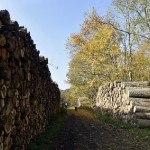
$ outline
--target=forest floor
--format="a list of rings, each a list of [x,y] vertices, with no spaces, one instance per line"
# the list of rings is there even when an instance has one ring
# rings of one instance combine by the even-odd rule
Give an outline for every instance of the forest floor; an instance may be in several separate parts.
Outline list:
[[[43,148],[45,150],[50,150],[48,149],[55,150],[150,150],[150,130],[148,129],[138,129],[116,121],[110,119],[101,115],[97,115],[93,112],[89,110],[82,109],[78,109],[78,111],[72,110],[67,110],[67,113],[65,118],[61,124],[59,132],[57,132],[58,135],[54,138],[49,140],[49,142],[47,141]],[[42,147],[37,146],[29,149],[38,149],[42,150]]]

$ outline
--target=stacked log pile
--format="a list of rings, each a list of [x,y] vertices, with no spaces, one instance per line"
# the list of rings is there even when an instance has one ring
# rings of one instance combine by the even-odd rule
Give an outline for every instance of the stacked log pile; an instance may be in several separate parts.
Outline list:
[[[107,84],[108,85],[102,86],[100,87],[98,92],[96,101],[96,105],[98,108],[102,113],[106,113],[120,119],[124,121],[132,124],[137,126],[141,128],[150,127],[150,82],[123,82],[115,81],[115,82]]]
[[[9,13],[7,10],[2,10],[0,13],[0,150],[17,149],[25,149],[26,145],[31,141],[32,137],[43,131],[48,123],[48,119],[52,113],[56,112],[59,106],[60,98],[60,93],[57,84],[53,82],[51,78],[51,74],[48,68],[48,59],[39,56],[39,51],[37,51],[36,46],[31,38],[30,34],[24,27],[20,27],[16,21],[11,21]]]
[[[79,97],[77,101],[77,105],[78,107],[85,106],[90,106],[90,102],[89,98],[85,97]]]

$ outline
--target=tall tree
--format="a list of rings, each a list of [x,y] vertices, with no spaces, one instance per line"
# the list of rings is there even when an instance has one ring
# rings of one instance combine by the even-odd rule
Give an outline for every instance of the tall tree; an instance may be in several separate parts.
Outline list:
[[[67,49],[68,47],[71,57],[71,61],[69,67],[68,80],[71,84],[78,97],[86,96],[92,99],[94,99],[96,95],[98,87],[103,84],[116,79],[122,79],[122,73],[121,75],[122,65],[121,54],[120,47],[121,37],[119,32],[115,30],[112,26],[107,24],[103,24],[103,18],[98,16],[98,15],[94,9],[92,13],[93,14],[87,14],[85,18],[84,22],[81,26],[81,30],[79,34],[72,34],[67,44]]]
[[[113,2],[116,9],[119,14],[119,16],[123,18],[124,23],[123,26],[122,25],[120,31],[125,31],[123,32],[122,32],[123,38],[124,39],[123,42],[125,58],[126,61],[124,62],[127,64],[128,72],[130,76],[130,80],[136,80],[135,75],[133,78],[133,73],[135,68],[133,60],[133,53],[139,49],[139,47],[145,40],[150,42],[150,1],[148,0],[114,0]]]

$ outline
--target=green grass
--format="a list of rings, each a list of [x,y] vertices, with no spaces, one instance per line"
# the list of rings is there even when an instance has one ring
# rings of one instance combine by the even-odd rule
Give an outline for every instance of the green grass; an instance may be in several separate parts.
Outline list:
[[[150,129],[142,129],[136,128],[133,128],[129,129],[129,131],[130,133],[139,137],[143,139],[143,140],[149,138],[150,140]]]
[[[122,120],[115,119],[109,116],[101,114],[98,114],[97,116],[100,121],[106,123],[106,124],[110,124],[117,127],[127,129],[135,128],[134,127],[128,124],[121,121]]]
[[[150,128],[141,129],[134,126],[126,123],[118,119],[115,119],[110,116],[109,116],[106,114],[97,113],[97,111],[93,111],[95,110],[90,107],[84,107],[80,109],[85,109],[96,115],[97,119],[104,123],[115,126],[116,127],[123,129],[129,132],[129,133],[135,135],[133,136],[137,136],[142,139],[143,139],[143,140],[148,138],[149,140],[150,138]]]
[[[52,115],[49,121],[49,124],[46,129],[45,132],[42,133],[38,135],[34,138],[30,144],[27,149],[30,150],[43,150],[50,149],[53,143],[58,136],[63,126],[63,124],[66,118],[66,110],[62,109],[58,114]]]
[[[150,130],[149,128],[145,129],[141,129],[126,123],[122,122],[121,120],[115,119],[109,116],[101,114],[97,114],[97,116],[98,120],[99,120],[104,123],[112,125],[119,128],[127,130],[129,133],[139,137],[140,138],[144,138],[142,139],[149,138],[150,138]]]

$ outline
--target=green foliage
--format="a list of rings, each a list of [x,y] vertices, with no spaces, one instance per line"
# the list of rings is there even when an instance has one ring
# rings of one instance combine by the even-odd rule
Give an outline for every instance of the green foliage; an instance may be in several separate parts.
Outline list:
[[[139,81],[148,80],[148,76],[144,73],[148,70],[149,66],[150,65],[146,64],[145,55],[141,55],[141,58],[137,55],[139,50],[143,47],[145,42],[149,43],[150,41],[150,22],[149,24],[150,9],[149,11],[150,1],[148,0],[113,0],[113,3],[116,10],[117,10],[116,17],[118,17],[122,16],[121,24],[120,25],[122,33],[122,45],[124,53],[126,67],[126,71],[124,72],[126,77],[125,79],[128,80],[135,81]],[[136,71],[140,70],[140,74]],[[139,66],[141,66],[141,67],[139,70]],[[130,74],[130,78],[129,76],[128,74]],[[146,46],[145,48],[147,51]],[[148,49],[150,48],[149,46]]]
[[[61,90],[61,104],[62,106],[65,102],[69,103],[70,98],[69,93],[70,90],[68,89],[64,90]]]
[[[62,104],[64,107],[65,102],[67,102],[69,106],[73,106],[77,103],[77,99],[72,95],[75,94],[71,91],[73,91],[72,88],[71,86],[71,88],[66,90],[62,90],[61,93]]]
[[[95,100],[98,91],[98,87],[111,81],[117,80],[130,81],[139,81],[150,80],[150,54],[149,56],[150,48],[149,42],[150,40],[150,25],[149,21],[150,11],[149,12],[150,1],[144,0],[143,1],[137,0],[113,0],[113,3],[117,11],[116,17],[118,18],[122,15],[123,19],[120,23],[113,19],[109,19],[113,14],[109,12],[108,17],[106,18],[99,16],[95,9],[93,9],[92,13],[86,13],[83,24],[81,25],[80,32],[77,34],[75,33],[71,35],[66,45],[70,55],[69,71],[67,75],[68,81],[71,85],[70,92],[71,101],[76,102],[79,97],[87,97],[92,100]]]
[[[81,26],[81,30],[79,34],[72,34],[67,44],[67,48],[69,49],[71,60],[69,64],[68,81],[71,85],[71,87],[70,91],[73,98],[77,100],[80,97],[87,97],[90,99],[94,100],[96,97],[97,91],[99,86],[110,81],[122,79],[122,77],[120,73],[121,69],[121,63],[120,65],[121,59],[121,53],[119,45],[121,38],[120,39],[120,34],[109,25],[107,24],[102,24],[103,19],[97,14],[96,10],[92,10],[94,11],[90,14],[87,14],[85,18],[84,22]]]

